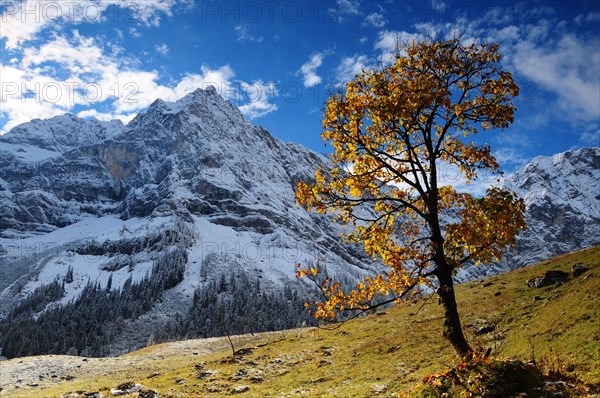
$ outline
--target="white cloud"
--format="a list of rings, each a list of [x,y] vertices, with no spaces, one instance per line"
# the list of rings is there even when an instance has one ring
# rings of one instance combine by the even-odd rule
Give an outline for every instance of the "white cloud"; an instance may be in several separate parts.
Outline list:
[[[360,4],[358,0],[337,0],[337,5],[339,9],[340,13],[344,14],[353,15],[360,15]]]
[[[431,0],[431,4],[433,9],[439,12],[443,12],[446,10],[447,6],[447,5],[444,1],[438,0]]]
[[[136,38],[140,38],[142,35],[137,29],[133,27],[129,27],[128,30],[131,37]]]
[[[373,26],[371,27],[381,28],[386,25],[388,21],[387,20],[382,13],[375,12],[368,15],[365,18],[363,22],[363,26]]]
[[[587,14],[585,18],[585,22],[590,23],[596,23],[600,22],[600,11],[595,11],[597,12],[591,12]]]
[[[136,113],[144,109],[158,97],[171,102],[178,99],[196,89],[214,85],[223,97],[235,100],[245,94],[246,99],[239,103],[248,117],[260,117],[278,108],[271,102],[277,91],[266,97],[251,97],[253,84],[234,80],[235,74],[228,64],[214,69],[202,64],[199,73],[187,74],[174,84],[166,85],[159,83],[160,77],[158,71],[139,69],[139,62],[103,50],[94,39],[81,36],[76,30],[70,37],[57,35],[49,41],[37,47],[26,48],[21,59],[7,64],[0,62],[0,71],[3,83],[0,95],[0,111],[5,122],[1,133],[6,132],[17,125],[35,118],[46,118],[68,112],[73,112],[85,117],[94,117],[104,120],[117,118],[125,122],[129,121]],[[258,82],[260,87],[267,88],[271,83]]]
[[[388,31],[387,30],[379,32],[374,48],[381,51],[381,57],[384,62],[389,62],[394,59],[397,50],[406,44],[409,44],[413,41],[420,41],[425,39],[423,35],[419,33],[411,33],[404,31]]]
[[[98,120],[105,121],[109,121],[117,119],[121,120],[125,124],[132,120],[138,113],[132,113],[125,115],[110,113],[99,112],[94,109],[89,109],[87,110],[81,111],[77,113],[77,116],[81,118],[94,118]]]
[[[584,131],[580,136],[580,140],[579,140],[582,145],[589,146],[600,146],[600,129],[596,128],[589,131]]]
[[[340,83],[345,83],[354,79],[357,74],[362,72],[363,69],[369,69],[371,66],[371,62],[369,58],[365,55],[353,55],[355,56],[347,57],[343,58],[339,65],[337,66],[336,70],[336,74],[337,78]]]
[[[247,24],[243,23],[236,26],[234,29],[237,34],[237,41],[242,42],[253,42],[260,43],[264,41],[264,36],[256,36],[250,33],[250,30]]]
[[[302,65],[299,71],[303,78],[303,83],[306,88],[312,87],[321,83],[322,79],[319,75],[316,74],[316,70],[322,65],[323,59],[327,55],[327,52],[314,53],[316,54],[311,55],[308,61]]]
[[[134,21],[149,26],[159,26],[161,15],[172,16],[172,10],[177,4],[178,0],[146,0],[138,2],[126,2],[122,0],[109,0],[80,2],[65,0],[52,1],[36,0],[27,0],[22,2],[9,2],[5,7],[0,19],[2,26],[0,37],[7,37],[6,47],[13,50],[18,48],[24,43],[35,39],[40,32],[49,27],[55,28],[64,22],[76,24],[84,22],[89,23],[98,23],[104,20],[103,13],[109,6],[116,6],[124,8],[118,15],[122,18],[126,18],[130,22]]]
[[[437,37],[440,32],[440,27],[437,25],[432,23],[426,22],[422,23],[418,23],[414,25],[417,31],[428,37],[435,38]]]
[[[600,54],[598,50],[600,46],[600,40],[596,39],[587,40],[569,33],[565,33],[555,42],[550,41],[543,44],[533,43],[528,40],[522,40],[517,43],[512,58],[513,66],[518,72],[538,85],[543,89],[552,92],[558,96],[558,104],[560,109],[568,114],[572,120],[597,121],[600,117],[600,76],[598,72],[600,68]]]
[[[491,41],[496,42],[500,41],[500,42],[519,39],[521,35],[520,29],[516,26],[510,25],[499,30],[495,30],[490,36]]]
[[[266,83],[259,80],[249,84],[241,81],[241,87],[248,101],[246,104],[239,106],[240,111],[248,118],[253,119],[262,117],[278,109],[277,105],[272,102],[278,94],[275,84],[271,82]]]
[[[581,26],[585,23],[596,23],[600,22],[600,12],[596,11],[598,12],[591,12],[587,14],[579,14],[576,18],[575,16],[574,21],[577,25]]]
[[[167,56],[169,52],[169,48],[168,48],[167,44],[163,43],[159,45],[158,44],[154,46],[155,51],[160,54],[164,56]]]

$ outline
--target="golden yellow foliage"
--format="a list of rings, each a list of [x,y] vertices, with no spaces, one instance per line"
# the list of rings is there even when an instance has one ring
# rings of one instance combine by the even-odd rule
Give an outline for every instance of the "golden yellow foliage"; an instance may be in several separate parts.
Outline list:
[[[512,123],[515,109],[511,99],[520,92],[510,73],[501,69],[498,45],[477,44],[463,45],[458,38],[445,41],[412,43],[399,51],[394,63],[381,69],[364,71],[346,85],[345,92],[332,96],[326,103],[322,137],[333,146],[332,168],[317,171],[314,184],[299,182],[296,195],[299,204],[322,213],[331,212],[340,222],[353,226],[346,235],[347,241],[363,243],[367,254],[381,260],[390,270],[380,275],[366,279],[349,292],[344,292],[337,282],[326,280],[320,283],[325,299],[317,305],[316,317],[334,319],[339,310],[372,308],[378,297],[407,297],[414,288],[423,284],[442,289],[442,293],[453,295],[451,278],[453,271],[468,261],[484,263],[498,259],[524,226],[524,203],[512,193],[494,187],[482,199],[458,192],[449,186],[438,186],[439,166],[443,164],[456,166],[468,182],[477,178],[480,170],[501,173],[489,146],[466,141],[466,137],[477,134],[481,130],[506,128]],[[439,215],[453,210],[461,221],[442,226]],[[299,270],[299,276],[309,275],[316,279],[318,272]]]

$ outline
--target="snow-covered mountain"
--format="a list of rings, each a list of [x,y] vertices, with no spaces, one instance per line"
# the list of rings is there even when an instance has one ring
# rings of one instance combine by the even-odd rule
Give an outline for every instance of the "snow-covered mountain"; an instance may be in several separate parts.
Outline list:
[[[503,182],[503,186],[516,192],[525,200],[527,229],[518,236],[516,245],[510,249],[500,263],[477,267],[468,267],[459,271],[460,279],[464,280],[496,274],[520,267],[558,255],[600,244],[600,147],[594,147],[568,151],[548,157],[537,157],[515,172]]]
[[[511,269],[557,255],[600,244],[600,147],[595,147],[563,152],[550,157],[537,157],[506,180],[505,186],[517,192],[525,199],[528,230],[520,236],[517,246],[509,253],[506,263]]]
[[[328,271],[354,278],[364,274],[370,263],[356,247],[340,244],[340,227],[322,216],[308,213],[295,205],[294,190],[298,181],[313,178],[315,168],[327,160],[302,146],[274,139],[264,128],[248,123],[236,107],[224,99],[212,88],[196,91],[173,103],[157,100],[127,125],[81,120],[69,115],[25,124],[0,137],[0,316],[6,316],[9,310],[40,295],[41,305],[20,309],[22,319],[55,302],[76,304],[86,295],[103,295],[94,301],[113,300],[112,308],[128,297],[107,299],[100,289],[127,294],[143,304],[117,311],[113,317],[125,319],[123,330],[135,329],[138,340],[130,346],[114,335],[113,339],[122,351],[144,344],[151,333],[170,323],[178,311],[181,319],[203,288],[214,296],[235,285],[249,293],[287,294],[285,298],[269,298],[272,302],[255,304],[281,312],[278,301],[305,300],[306,283],[295,279],[295,264],[321,261],[331,265]],[[305,316],[291,313],[261,328],[293,327]],[[234,314],[242,311],[242,304],[204,302],[202,306],[221,305]],[[202,324],[204,336],[223,333],[214,318],[212,326]],[[153,293],[134,292],[138,285]],[[210,282],[225,280],[220,286],[211,286]],[[43,293],[52,285],[55,293]]]
[[[280,142],[263,129],[246,121],[238,109],[210,88],[196,91],[172,104],[159,99],[125,126],[120,123],[85,120],[68,115],[22,124],[0,138],[0,319],[0,345],[8,357],[36,353],[73,353],[102,356],[140,347],[150,340],[197,335],[206,336],[255,331],[291,327],[309,320],[300,305],[310,292],[307,282],[294,279],[295,263],[327,263],[329,273],[351,282],[375,266],[360,247],[341,244],[341,228],[327,217],[305,212],[294,204],[294,190],[298,181],[313,179],[315,169],[328,161],[324,157],[296,144]],[[498,265],[461,270],[460,279],[495,273],[600,242],[599,147],[535,159],[505,183],[526,198],[529,226],[508,258]]]

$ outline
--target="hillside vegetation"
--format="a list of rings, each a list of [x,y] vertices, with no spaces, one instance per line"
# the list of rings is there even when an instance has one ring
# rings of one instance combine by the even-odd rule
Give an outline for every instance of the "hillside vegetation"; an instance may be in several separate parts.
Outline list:
[[[456,362],[451,348],[442,337],[442,311],[435,298],[426,298],[350,321],[337,327],[325,329],[305,329],[233,337],[233,345],[238,352],[234,360],[227,338],[192,340],[156,345],[116,358],[99,359],[59,356],[20,358],[0,363],[0,396],[24,397],[91,396],[94,391],[111,397],[111,390],[129,381],[143,385],[144,392],[124,396],[151,397],[150,389],[164,397],[206,396],[277,397],[311,396],[332,397],[395,396],[419,382],[427,374],[446,371]],[[591,384],[600,384],[600,304],[597,299],[600,288],[600,245],[483,280],[461,284],[456,288],[459,309],[470,342],[482,352],[490,348],[492,356],[534,360],[547,371],[561,370]],[[561,270],[570,273],[567,283],[539,288],[527,287],[526,281],[549,270]],[[576,276],[571,272],[576,263],[591,268]]]

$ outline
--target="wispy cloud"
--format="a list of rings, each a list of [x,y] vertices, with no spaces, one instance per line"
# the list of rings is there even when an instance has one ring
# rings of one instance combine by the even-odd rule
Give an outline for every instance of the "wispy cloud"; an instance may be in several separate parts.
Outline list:
[[[277,110],[278,109],[277,105],[273,102],[275,97],[279,94],[274,82],[264,82],[260,80],[250,83],[241,82],[241,88],[243,92],[245,100],[245,104],[239,106],[240,111],[247,117],[251,119],[259,118]]]
[[[431,5],[433,9],[439,12],[443,12],[447,9],[447,5],[444,1],[438,0],[431,0]]]
[[[298,72],[298,73],[302,75],[303,81],[303,85],[308,88],[315,86],[321,83],[322,79],[316,72],[318,68],[322,65],[324,57],[329,54],[326,51],[313,54],[309,57],[309,60],[302,65]]]
[[[265,40],[263,36],[257,36],[252,34],[248,25],[244,23],[243,24],[237,25],[234,29],[237,34],[237,41],[242,42],[252,42],[261,43]]]
[[[388,22],[383,13],[379,12],[375,12],[366,16],[363,22],[363,26],[369,26],[377,28],[381,28],[385,26]]]
[[[542,89],[552,92],[557,96],[559,109],[563,112],[568,112],[570,120],[597,121],[600,117],[600,76],[598,72],[600,68],[600,39],[596,38],[587,39],[572,33],[564,33],[555,41],[548,41],[544,43],[537,43],[522,39],[515,44],[512,56],[512,64],[519,73],[539,85]]]
[[[70,35],[57,35],[51,40],[37,47],[27,47],[21,59],[8,64],[0,63],[0,73],[3,79],[2,105],[1,110],[4,124],[2,133],[9,131],[12,127],[35,118],[45,118],[68,112],[75,112],[84,117],[94,117],[105,120],[118,119],[127,122],[137,113],[145,108],[158,97],[172,102],[196,89],[214,85],[223,97],[234,100],[250,118],[262,116],[277,109],[272,100],[275,94],[257,97],[249,95],[254,83],[235,80],[235,72],[228,64],[214,69],[202,64],[198,73],[190,73],[169,85],[161,84],[159,73],[142,69],[137,61],[103,49],[95,39],[81,36],[76,30]],[[267,88],[271,84],[258,81],[258,86]],[[158,46],[157,51],[168,51],[163,46]]]
[[[119,0],[107,0],[82,3],[78,2],[62,1],[49,2],[42,0],[28,0],[21,2],[14,1],[5,4],[1,18],[2,26],[0,33],[0,38],[7,37],[6,49],[16,49],[25,43],[35,39],[40,32],[49,27],[55,27],[62,22],[67,22],[72,24],[87,23],[99,23],[104,21],[103,13],[111,6],[122,7],[129,12],[120,14],[131,22],[135,22],[149,26],[159,26],[162,15],[171,16],[174,7],[182,1],[174,0],[146,0],[139,2],[126,2]]]
[[[360,15],[361,13],[360,8],[360,4],[358,0],[337,0],[337,5],[339,9],[340,13],[344,14],[353,15]]]
[[[337,67],[335,71],[337,79],[339,83],[345,83],[354,79],[357,74],[361,72],[365,69],[369,69],[372,63],[369,57],[365,55],[361,55],[355,54],[355,55],[343,58]]]
[[[167,44],[163,43],[162,44],[158,44],[154,46],[155,51],[160,54],[164,56],[167,56],[169,52],[169,48],[168,48]]]
[[[411,33],[404,31],[390,31],[386,30],[379,32],[377,40],[374,45],[375,49],[380,51],[383,62],[389,62],[392,60],[398,49],[404,45],[413,41],[418,41],[426,39],[421,33]]]

